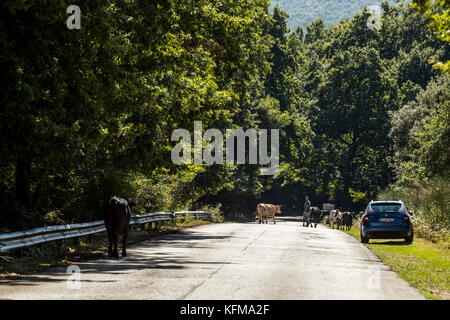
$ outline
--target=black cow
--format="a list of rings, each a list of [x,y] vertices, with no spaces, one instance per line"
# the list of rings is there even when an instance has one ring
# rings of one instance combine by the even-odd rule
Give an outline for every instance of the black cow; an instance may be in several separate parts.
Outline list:
[[[311,207],[311,212],[309,217],[309,221],[311,225],[312,228],[314,223],[314,226],[316,229],[318,222],[319,224],[322,219],[322,214],[321,210],[317,207]]]
[[[126,248],[126,244],[128,236],[131,213],[130,206],[126,199],[114,196],[106,204],[104,210],[104,218],[105,226],[107,231],[109,243],[108,254],[109,257],[119,257],[117,248],[118,244],[119,236],[123,232],[123,237],[122,256],[125,257],[127,256]]]
[[[347,211],[343,213],[342,224],[344,230],[345,227],[345,230],[349,231],[351,229],[353,222],[353,217],[352,213]]]

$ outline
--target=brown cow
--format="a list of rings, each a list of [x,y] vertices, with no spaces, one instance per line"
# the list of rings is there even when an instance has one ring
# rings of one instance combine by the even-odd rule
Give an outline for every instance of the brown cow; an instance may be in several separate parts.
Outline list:
[[[268,223],[268,218],[271,217],[273,218],[274,224],[276,224],[275,215],[276,214],[280,214],[281,212],[281,205],[278,205],[266,204],[261,203],[257,205],[257,209],[259,221],[259,223],[264,223],[264,219],[266,224]]]
[[[265,204],[261,203],[260,202],[257,206],[257,215],[259,222],[259,224],[264,223],[263,218],[264,216]]]
[[[125,257],[127,256],[126,248],[126,244],[128,236],[130,219],[131,219],[131,212],[130,207],[127,200],[125,199],[114,196],[106,203],[104,210],[104,218],[105,226],[107,231],[109,243],[108,252],[108,257],[119,257],[117,246],[118,246],[119,235],[123,232],[123,237],[122,256]]]

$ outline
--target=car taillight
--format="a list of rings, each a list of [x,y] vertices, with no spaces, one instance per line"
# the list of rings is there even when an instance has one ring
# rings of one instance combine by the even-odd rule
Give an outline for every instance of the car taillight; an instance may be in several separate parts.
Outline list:
[[[410,220],[409,216],[405,215],[403,220],[404,220],[405,223],[409,223],[410,221]]]
[[[368,224],[369,223],[369,219],[368,216],[364,216],[363,219],[363,224]]]

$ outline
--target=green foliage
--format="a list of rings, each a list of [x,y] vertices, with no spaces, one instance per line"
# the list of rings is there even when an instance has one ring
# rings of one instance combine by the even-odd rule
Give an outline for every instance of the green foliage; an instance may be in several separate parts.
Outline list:
[[[59,210],[61,219],[68,222],[88,220],[100,216],[102,202],[112,195],[136,196],[143,202],[137,204],[143,209],[186,207],[180,202],[186,199],[172,200],[181,192],[186,195],[187,186],[195,176],[179,178],[177,171],[185,169],[171,165],[170,157],[170,133],[178,127],[190,128],[194,119],[222,129],[229,125],[238,107],[249,102],[250,93],[258,87],[258,77],[269,66],[265,59],[266,39],[262,35],[262,26],[267,17],[267,1],[255,0],[240,4],[232,1],[217,3],[210,1],[107,1],[90,0],[79,4],[83,15],[81,30],[68,30],[65,25],[66,4],[62,0],[49,3],[43,0],[26,2],[6,1],[0,14],[0,56],[2,93],[0,100],[2,105],[0,133],[4,138],[0,145],[2,155],[0,171],[3,188],[1,196],[2,224],[18,229],[55,222],[53,213]],[[225,174],[217,174],[217,184]]]
[[[164,211],[212,207],[216,220],[229,219],[252,220],[257,202],[284,204],[283,212],[299,213],[306,193],[317,206],[333,197],[339,206],[360,209],[378,193],[397,179],[400,183],[448,176],[449,116],[448,80],[427,62],[433,58],[444,60],[450,56],[448,44],[435,37],[427,28],[432,18],[414,11],[412,6],[382,4],[382,29],[374,30],[366,27],[370,12],[363,9],[367,1],[303,1],[299,7],[308,18],[301,18],[302,25],[290,34],[288,25],[298,18],[293,10],[280,10],[289,1],[280,1],[270,14],[267,0],[232,1],[190,0],[151,1],[143,0],[107,1],[88,0],[79,4],[83,14],[81,30],[68,30],[65,26],[66,3],[62,1],[6,1],[0,13],[0,81],[2,86],[0,119],[1,151],[0,168],[0,225],[15,230],[50,224],[78,222],[100,219],[103,202],[112,195],[124,196],[136,202],[135,212]],[[280,168],[274,177],[260,175],[260,165],[173,165],[169,156],[174,143],[169,139],[174,129],[183,128],[192,131],[194,120],[202,120],[204,129],[280,129]],[[332,24],[342,14],[350,16],[354,17]],[[327,14],[314,16],[327,3]]]
[[[449,125],[450,99],[450,78],[446,75],[443,75],[430,82],[426,89],[420,91],[415,100],[411,101],[396,112],[392,114],[390,135],[394,143],[394,149],[393,164],[396,168],[397,178],[401,181],[418,179],[421,180],[436,175],[449,176],[449,147],[450,143],[449,139],[450,131]]]
[[[446,42],[450,42],[450,0],[412,0],[415,9],[426,16],[430,19],[429,29],[434,33],[436,37]],[[439,69],[445,73],[450,73],[450,60],[443,62],[438,61],[435,57],[429,60],[434,63],[434,67]]]
[[[357,190],[353,190],[351,187],[349,190],[350,197],[351,197],[353,202],[356,203],[362,201],[366,202],[368,201],[367,196],[366,194],[362,192],[358,192]]]
[[[221,205],[219,204],[215,206],[209,206],[201,210],[212,212],[212,222],[219,223],[224,222],[224,218],[223,214],[221,210]]]

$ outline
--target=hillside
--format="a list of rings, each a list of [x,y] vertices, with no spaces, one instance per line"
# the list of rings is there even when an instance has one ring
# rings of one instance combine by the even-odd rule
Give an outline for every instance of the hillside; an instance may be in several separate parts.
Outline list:
[[[326,26],[336,23],[343,19],[352,17],[366,6],[380,4],[384,1],[378,0],[272,0],[271,7],[278,5],[281,9],[289,14],[288,26],[292,32],[298,25],[302,25],[304,27],[313,20],[320,17],[324,20]],[[393,5],[398,1],[392,0],[388,2]]]

